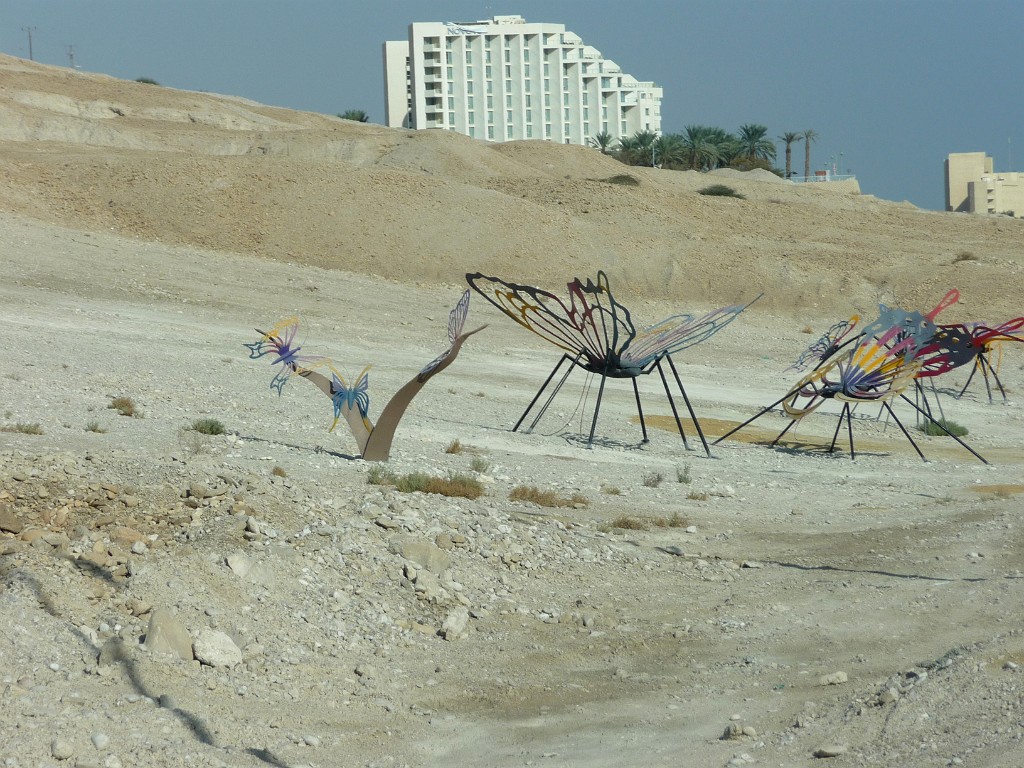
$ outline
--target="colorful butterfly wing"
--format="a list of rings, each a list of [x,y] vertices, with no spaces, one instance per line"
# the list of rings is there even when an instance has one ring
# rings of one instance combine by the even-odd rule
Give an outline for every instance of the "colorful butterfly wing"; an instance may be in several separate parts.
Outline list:
[[[597,369],[614,357],[635,335],[629,312],[615,301],[608,287],[607,279],[602,271],[596,283],[588,279],[586,283],[576,279],[568,284],[568,302],[548,291],[531,286],[513,283],[476,273],[466,275],[470,286],[489,302],[517,323],[572,356]]]
[[[730,323],[753,302],[746,304],[729,306],[716,309],[700,317],[685,314],[673,316],[640,331],[622,354],[623,363],[640,368],[644,368],[656,360],[667,355],[675,354],[706,340]]]
[[[824,361],[831,357],[843,344],[843,340],[854,328],[860,320],[860,316],[855,314],[849,319],[836,322],[803,352],[793,364],[785,370],[804,370],[810,363]]]
[[[459,301],[449,314],[448,331],[448,339],[450,345],[454,345],[458,337],[462,333],[468,313],[471,293],[470,289],[466,289]]]

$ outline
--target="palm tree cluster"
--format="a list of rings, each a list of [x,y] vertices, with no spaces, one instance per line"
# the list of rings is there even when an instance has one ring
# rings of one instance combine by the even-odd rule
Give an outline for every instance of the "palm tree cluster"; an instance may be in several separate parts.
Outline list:
[[[740,170],[767,169],[782,175],[782,171],[773,167],[777,152],[774,141],[767,136],[768,128],[759,124],[741,125],[736,135],[720,128],[700,125],[687,125],[681,133],[658,135],[651,131],[640,131],[615,143],[609,133],[599,133],[588,141],[589,145],[599,149],[604,154],[610,154],[629,165],[659,167],[666,169],[707,171],[726,167]],[[806,153],[809,168],[810,143],[818,136],[812,129],[801,133],[787,133],[778,138],[786,145],[786,178],[792,175],[792,144],[801,140],[807,140]]]

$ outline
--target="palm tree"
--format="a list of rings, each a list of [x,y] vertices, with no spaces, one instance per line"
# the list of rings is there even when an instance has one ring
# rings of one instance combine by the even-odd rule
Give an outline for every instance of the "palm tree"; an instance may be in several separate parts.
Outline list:
[[[353,110],[348,110],[342,113],[338,113],[337,117],[348,120],[365,123],[369,121],[369,116],[364,110],[351,109]]]
[[[685,166],[688,159],[688,154],[684,144],[683,137],[677,134],[666,134],[656,139],[653,145],[654,157],[657,164],[664,169],[673,169]]]
[[[689,125],[684,128],[684,132],[680,138],[681,146],[687,157],[687,164],[691,170],[708,170],[714,167],[721,158],[721,138],[719,134],[725,134],[719,129],[697,125]]]
[[[766,137],[768,128],[759,124],[748,124],[740,126],[738,139],[743,156],[752,159],[774,160],[776,156],[776,149],[774,143]]]
[[[802,134],[798,132],[786,132],[781,136],[777,138],[785,143],[785,178],[789,180],[792,175],[792,144],[802,138]]]
[[[811,149],[811,145],[818,137],[817,132],[812,129],[808,129],[802,132],[802,139],[805,143],[805,178],[809,178],[811,175],[811,164],[810,159]]]
[[[612,143],[612,137],[610,133],[606,131],[602,131],[591,138],[587,139],[587,144],[592,147],[599,149],[602,154],[609,154]]]
[[[653,166],[652,149],[658,135],[651,130],[637,131],[633,136],[620,138],[616,149],[616,153],[620,160],[627,164],[637,166]]]

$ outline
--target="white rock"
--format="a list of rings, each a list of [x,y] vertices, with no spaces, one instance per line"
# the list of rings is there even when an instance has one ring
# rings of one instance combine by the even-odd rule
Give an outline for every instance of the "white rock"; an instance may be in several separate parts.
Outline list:
[[[461,606],[452,610],[445,619],[442,625],[441,632],[445,639],[451,641],[459,638],[464,633],[468,623],[469,615],[468,611],[465,606]]]
[[[227,634],[218,630],[204,629],[199,634],[193,643],[193,650],[196,658],[204,664],[214,667],[232,667],[242,662],[242,652]]]

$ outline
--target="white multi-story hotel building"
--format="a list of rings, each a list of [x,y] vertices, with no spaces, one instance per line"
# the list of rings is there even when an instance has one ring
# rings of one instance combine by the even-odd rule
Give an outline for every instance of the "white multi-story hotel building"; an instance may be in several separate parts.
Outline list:
[[[416,129],[441,128],[492,141],[540,139],[581,145],[603,131],[614,140],[641,131],[661,132],[660,107],[663,89],[650,82],[639,82],[560,24],[528,23],[520,16],[497,16],[492,19],[468,23],[434,22],[410,24],[408,41],[384,42],[386,125]]]

